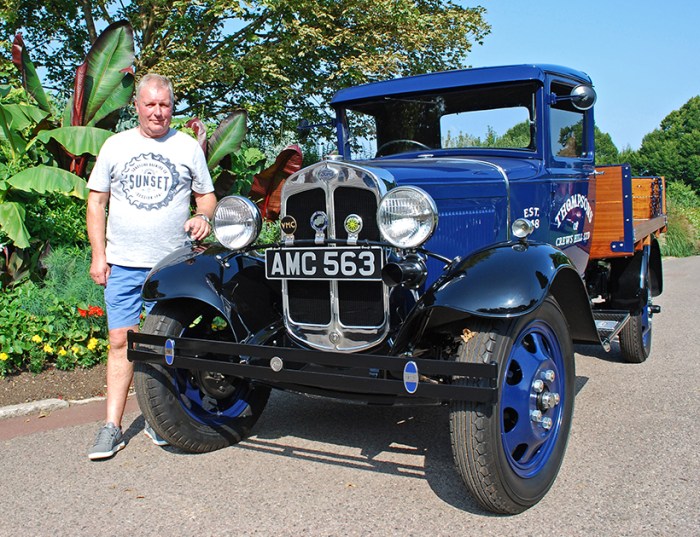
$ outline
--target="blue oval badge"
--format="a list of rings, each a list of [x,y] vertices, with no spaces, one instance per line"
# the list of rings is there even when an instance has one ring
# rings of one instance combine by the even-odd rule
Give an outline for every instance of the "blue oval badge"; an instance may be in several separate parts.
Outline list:
[[[174,358],[175,352],[174,353],[175,342],[171,339],[166,339],[164,346],[164,353],[165,361],[167,365],[172,366],[174,362]]]
[[[408,393],[413,394],[417,391],[419,379],[417,364],[413,361],[410,361],[405,364],[403,374],[403,381],[405,389]]]

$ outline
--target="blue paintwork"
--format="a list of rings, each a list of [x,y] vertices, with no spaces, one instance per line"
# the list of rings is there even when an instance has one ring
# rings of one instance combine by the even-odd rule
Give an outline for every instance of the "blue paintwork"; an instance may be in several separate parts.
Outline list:
[[[587,74],[564,66],[538,64],[540,65],[518,65],[455,70],[408,77],[362,85],[344,89],[337,92],[331,101],[331,106],[337,108],[349,103],[372,98],[409,93],[415,93],[468,86],[504,83],[516,81],[536,80],[544,81],[549,74],[557,74],[562,75],[569,79],[591,84],[591,79]]]

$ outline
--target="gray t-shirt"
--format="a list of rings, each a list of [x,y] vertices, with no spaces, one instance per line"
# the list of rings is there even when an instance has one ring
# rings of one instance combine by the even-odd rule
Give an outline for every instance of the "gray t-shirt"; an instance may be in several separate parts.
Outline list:
[[[90,190],[110,193],[106,238],[106,255],[108,263],[130,267],[150,268],[166,255],[185,244],[187,238],[183,225],[190,216],[190,199],[192,191],[202,194],[211,193],[214,189],[203,151],[194,139],[173,129],[163,137],[154,139],[145,137],[136,128],[112,136],[103,145],[87,184]]]

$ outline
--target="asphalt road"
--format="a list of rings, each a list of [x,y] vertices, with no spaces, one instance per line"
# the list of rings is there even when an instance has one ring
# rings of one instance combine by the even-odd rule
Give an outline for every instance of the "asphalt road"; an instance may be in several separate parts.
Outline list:
[[[651,358],[641,365],[626,364],[594,347],[577,347],[577,396],[573,427],[564,463],[554,487],[539,504],[521,515],[507,517],[485,514],[467,495],[452,465],[446,408],[376,408],[317,400],[282,393],[274,394],[252,437],[235,447],[204,455],[188,455],[171,448],[157,448],[140,432],[144,420],[132,404],[125,423],[130,444],[111,461],[89,462],[85,453],[95,434],[99,412],[90,414],[87,405],[70,409],[72,420],[26,418],[27,432],[0,441],[0,535],[75,536],[118,535],[305,535],[316,536],[421,535],[537,536],[606,535],[688,536],[700,534],[700,389],[700,337],[698,329],[700,257],[664,260],[665,293],[656,300],[663,312],[654,317],[654,340]]]

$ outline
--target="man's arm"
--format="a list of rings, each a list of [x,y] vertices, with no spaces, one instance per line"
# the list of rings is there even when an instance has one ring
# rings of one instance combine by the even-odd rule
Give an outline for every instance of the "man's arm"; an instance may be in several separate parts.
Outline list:
[[[89,193],[88,198],[86,218],[87,230],[92,252],[92,260],[90,270],[90,275],[97,285],[105,286],[110,272],[110,268],[106,260],[106,211],[110,196],[109,192],[100,192],[92,190]]]
[[[208,236],[211,231],[211,226],[209,222],[212,219],[217,202],[215,194],[213,192],[202,194],[194,192],[194,196],[197,209],[197,214],[185,222],[185,231],[188,232],[193,240],[202,240]],[[200,216],[198,215],[204,215],[206,220]]]

